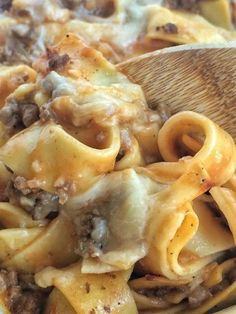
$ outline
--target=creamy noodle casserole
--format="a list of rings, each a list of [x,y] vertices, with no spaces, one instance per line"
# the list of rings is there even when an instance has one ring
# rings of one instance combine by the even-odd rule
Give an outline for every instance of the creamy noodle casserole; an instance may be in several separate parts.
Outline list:
[[[236,16],[236,4],[226,0],[156,0],[0,0],[0,227],[0,312],[4,314],[107,314],[196,314],[213,313],[236,304],[236,147],[232,137],[207,117],[187,110],[173,115],[165,108],[150,109],[141,88],[118,71],[115,64],[146,52],[180,44],[197,43],[222,43],[236,39],[234,24]]]

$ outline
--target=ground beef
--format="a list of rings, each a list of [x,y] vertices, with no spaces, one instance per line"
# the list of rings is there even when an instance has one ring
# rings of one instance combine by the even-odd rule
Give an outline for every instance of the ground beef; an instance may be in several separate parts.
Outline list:
[[[31,286],[33,285],[35,289],[31,289],[29,284],[27,285],[22,281],[21,276],[14,271],[9,271],[2,269],[0,272],[0,292],[5,294],[6,298],[7,304],[11,313],[18,314],[38,314],[42,310],[46,297],[49,292],[47,289],[43,290],[35,284],[32,274],[27,276],[29,282],[29,277],[31,282]]]
[[[12,5],[12,0],[0,0],[0,12],[2,12],[10,9]]]
[[[106,219],[98,215],[100,213],[95,210],[94,212],[84,214],[79,216],[74,220],[76,233],[77,233],[79,241],[78,246],[76,253],[82,256],[87,257],[92,256],[92,257],[100,255],[105,244],[108,236],[108,228]]]
[[[223,280],[218,284],[210,288],[205,287],[201,283],[205,281],[199,277],[194,279],[192,283],[184,285],[176,286],[164,286],[156,288],[146,289],[148,288],[143,288],[137,289],[137,293],[144,295],[151,298],[156,298],[156,300],[160,300],[167,301],[166,297],[173,293],[183,293],[183,301],[189,303],[189,309],[195,309],[199,307],[204,303],[215,295],[221,292],[227,288],[236,281],[236,267],[225,274]],[[154,281],[157,277],[156,275],[152,275],[145,275],[145,279],[149,281]],[[136,279],[136,277],[132,279]],[[191,310],[189,310],[190,314]]]
[[[12,313],[17,314],[39,314],[41,310],[41,296],[39,293],[33,292],[26,292],[22,294],[20,287],[16,287],[9,289],[9,298],[10,302],[9,303],[9,307]]]
[[[28,127],[39,119],[39,110],[37,105],[33,103],[29,104],[22,104],[20,109],[20,113],[22,118],[22,122],[25,127]]]
[[[59,55],[57,52],[49,49],[47,49],[48,65],[49,69],[52,70],[58,70],[63,68],[70,60],[70,58],[68,54]]]
[[[188,293],[189,290],[190,292],[190,288],[186,285],[183,285],[179,286],[165,286],[159,287],[155,289],[141,289],[137,291],[139,293],[144,295],[148,297],[154,297],[163,298],[169,294],[172,293],[176,293],[181,292]]]
[[[0,120],[6,127],[9,133],[9,134],[13,134],[16,132],[28,127],[39,119],[39,109],[37,105],[33,103],[20,103],[18,102],[14,99],[9,99],[5,105],[5,106],[0,109]]]
[[[66,8],[70,10],[74,10],[76,7],[81,1],[82,0],[62,0],[60,1],[62,6],[62,7]]]
[[[198,4],[198,2],[201,0],[164,0],[164,5],[172,9],[181,9],[189,11],[197,12],[199,11]]]
[[[21,192],[23,195],[27,195],[27,194],[31,193],[31,190],[28,185],[27,181],[24,177],[18,176],[16,176],[13,181],[13,184],[14,188]]]
[[[156,30],[159,31],[161,30],[162,31],[169,34],[176,34],[178,33],[178,29],[176,25],[172,23],[169,23],[165,24],[166,25],[156,27]]]
[[[30,188],[28,181],[24,178],[20,176],[15,176],[12,180],[8,185],[6,190],[6,194],[10,202],[11,203],[21,207],[31,214],[33,219],[37,220],[41,220],[47,218],[51,219],[56,217],[58,213],[59,209],[59,196],[55,194],[47,192],[37,188]]]
[[[35,48],[33,50],[33,46],[35,43],[37,35],[31,25],[18,23],[11,26],[11,28],[7,31],[5,45],[1,50],[0,57],[0,62],[11,65],[14,64],[24,63],[25,64],[31,64],[34,58],[33,57],[37,52]]]
[[[50,107],[51,106],[47,104],[40,106],[40,121],[43,123],[53,120],[55,121],[56,120],[55,115],[52,111]]]
[[[87,10],[90,11],[90,14],[104,18],[106,18],[110,16],[114,13],[115,9],[114,0],[95,0],[97,1],[91,0],[86,0],[85,2],[84,0],[84,5]]]
[[[62,6],[70,10],[74,10],[77,14],[82,15],[81,17],[85,18],[88,16],[96,16],[104,18],[110,17],[115,11],[115,7],[114,0],[61,0]]]

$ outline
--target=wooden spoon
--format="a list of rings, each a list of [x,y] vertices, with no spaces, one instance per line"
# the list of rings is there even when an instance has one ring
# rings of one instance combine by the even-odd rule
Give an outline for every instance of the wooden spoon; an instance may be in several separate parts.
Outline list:
[[[186,110],[190,110],[201,113],[210,118],[230,133],[232,137],[236,140],[236,42],[212,45],[185,45],[163,49],[136,57],[117,65],[118,69],[127,75],[134,82],[142,86],[148,103],[153,108],[167,106],[173,114],[180,111]]]

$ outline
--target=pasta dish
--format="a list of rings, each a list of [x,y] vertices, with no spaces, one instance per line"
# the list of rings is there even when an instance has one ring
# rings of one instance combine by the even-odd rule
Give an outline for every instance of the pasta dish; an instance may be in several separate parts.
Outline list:
[[[146,101],[142,89],[117,70],[115,64],[146,52],[181,44],[194,43],[222,43],[236,39],[234,27],[236,8],[234,1],[220,0],[185,1],[119,0],[1,0],[0,5],[0,256],[0,312],[4,314],[107,314],[194,314],[215,313],[236,304],[236,173],[236,146],[231,136],[207,117],[187,110],[171,116],[167,108],[150,109]]]

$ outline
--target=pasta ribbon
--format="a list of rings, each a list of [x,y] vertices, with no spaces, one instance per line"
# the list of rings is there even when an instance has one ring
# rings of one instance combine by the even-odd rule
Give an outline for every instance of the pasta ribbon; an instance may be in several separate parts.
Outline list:
[[[67,187],[68,194],[72,195],[80,190],[84,190],[90,186],[98,176],[113,169],[120,146],[119,130],[115,128],[105,130],[104,134],[105,138],[104,143],[104,148],[94,148],[81,142],[66,132],[61,126],[51,123],[44,126],[34,125],[25,131],[19,133],[8,141],[1,149],[0,155],[3,162],[16,173],[23,176],[29,180],[36,180],[37,186],[48,191],[56,191]],[[67,163],[71,167],[64,168]]]
[[[180,276],[188,277],[217,257],[212,255],[202,258],[197,254],[187,254],[187,261],[185,261],[186,257],[182,258],[183,262],[181,264],[181,254],[185,255],[184,251],[184,247],[195,235],[198,229],[199,223],[199,219],[193,210],[191,202],[210,188],[215,185],[223,184],[231,177],[235,170],[235,146],[231,137],[212,122],[200,115],[190,112],[184,112],[176,115],[169,119],[160,131],[158,139],[160,152],[166,161],[171,162],[176,162],[182,157],[181,152],[183,146],[182,141],[183,135],[186,134],[195,137],[200,135],[202,139],[202,146],[200,150],[186,162],[185,166],[181,168],[185,171],[174,183],[164,190],[154,196],[152,202],[152,208],[146,236],[150,246],[148,255],[141,261],[141,265],[147,271],[151,273],[161,274],[174,279]]]
[[[236,230],[234,222],[234,217],[236,209],[236,195],[235,191],[233,191],[227,188],[221,187],[213,187],[210,191],[211,194],[213,198],[216,202],[227,221],[229,227],[232,233],[234,240],[234,244],[236,240]]]
[[[54,219],[48,227],[45,227],[33,241],[29,242],[28,245],[22,247],[22,249],[18,248],[10,257],[6,258],[2,264],[2,267],[9,268],[13,268],[19,271],[26,272],[30,272],[34,273],[40,270],[46,266],[53,265],[57,267],[62,267],[76,261],[77,257],[74,251],[75,249],[75,242],[76,240],[72,222],[63,214]],[[64,246],[66,249],[62,255],[61,250]],[[29,238],[32,232],[30,230],[28,238]],[[21,245],[20,241],[18,245]]]
[[[138,313],[136,307],[135,303],[129,290],[127,283],[127,275],[123,272],[116,272],[104,274],[81,274],[81,263],[77,263],[65,269],[59,270],[49,267],[36,274],[36,281],[41,287],[55,286],[69,303],[76,313],[85,314],[91,312],[109,313],[125,314],[127,313],[134,314]],[[58,305],[54,303],[54,304],[48,305],[54,308]],[[55,296],[55,292],[53,291],[55,303],[57,299]],[[65,305],[66,302],[62,299]]]
[[[202,15],[210,22],[215,25],[226,29],[232,31],[233,29],[232,21],[231,17],[230,2],[226,0],[214,0],[214,2],[208,0],[206,1],[201,1],[199,4],[201,12]]]
[[[170,280],[159,276],[149,275],[136,279],[130,281],[130,286],[133,290],[133,294],[140,313],[144,314],[151,313],[177,313],[175,314],[190,313],[198,314],[207,313],[211,308],[211,312],[222,309],[235,303],[235,283],[233,278],[234,274],[235,259],[230,259],[220,264],[212,264],[206,267],[204,271],[199,273],[192,281],[176,280]],[[195,298],[199,298],[197,305],[191,303]],[[187,300],[187,302],[180,302],[183,300]]]
[[[180,44],[201,43],[207,43],[224,42],[229,39],[234,40],[235,38],[235,32],[228,32],[223,29],[218,28],[213,25],[201,16],[196,14],[189,13],[176,10],[170,10],[166,8],[160,7],[156,5],[147,7],[148,13],[148,22],[147,37],[153,39],[160,39]],[[162,27],[170,22],[176,26],[176,31],[170,32],[162,30]],[[209,12],[207,9],[206,4],[201,6],[205,12],[207,18],[212,19]],[[217,19],[216,15],[214,19]]]
[[[75,310],[73,308],[64,296],[58,289],[54,288],[52,292],[50,294],[47,302],[46,307],[43,313],[46,314],[50,314],[54,313],[61,314],[67,313],[68,314],[76,314]]]
[[[0,107],[4,106],[4,102],[8,95],[10,95],[17,87],[21,85],[21,84],[32,83],[36,80],[36,72],[31,68],[25,65],[18,65],[16,66],[0,66]]]

